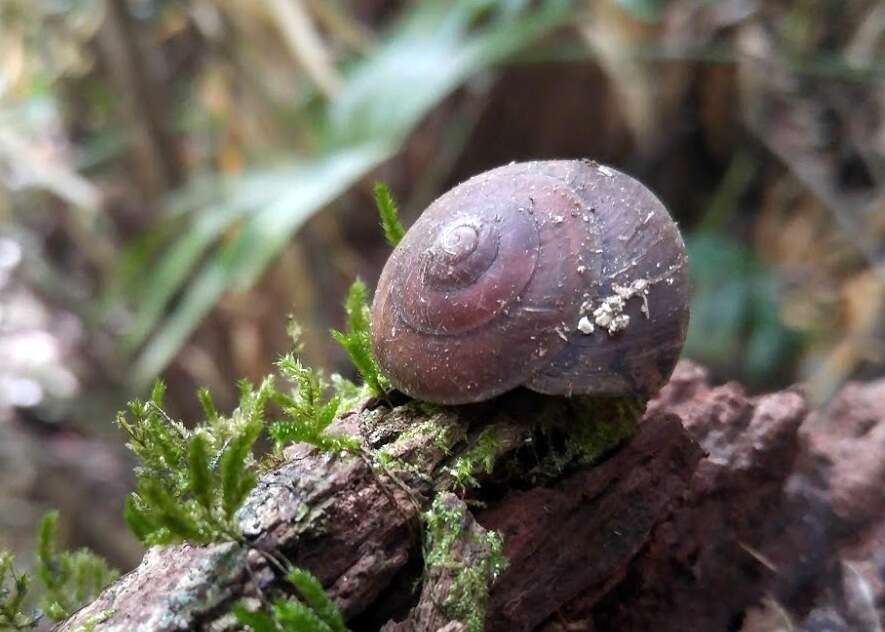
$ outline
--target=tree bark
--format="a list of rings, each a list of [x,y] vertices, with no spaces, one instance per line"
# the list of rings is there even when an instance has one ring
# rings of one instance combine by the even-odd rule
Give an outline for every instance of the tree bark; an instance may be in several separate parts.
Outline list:
[[[575,455],[560,445],[586,419],[572,401],[516,393],[487,404],[441,409],[412,404],[351,411],[336,422],[336,429],[361,436],[367,449],[363,455],[321,455],[304,445],[288,449],[285,462],[262,478],[241,513],[240,525],[250,545],[224,544],[201,548],[185,545],[151,549],[141,565],[56,629],[73,631],[86,622],[99,622],[94,630],[159,631],[237,629],[227,612],[233,602],[282,589],[283,582],[265,557],[269,553],[314,572],[344,613],[351,629],[408,632],[470,629],[462,610],[450,607],[460,571],[482,564],[490,553],[484,535],[495,530],[502,538],[506,569],[496,575],[487,599],[484,627],[489,630],[546,630],[733,629],[771,597],[782,597],[798,621],[809,612],[786,594],[787,561],[771,562],[793,542],[784,535],[806,509],[790,491],[810,442],[799,430],[807,411],[800,390],[749,398],[737,384],[711,387],[703,370],[685,362],[658,398],[651,402],[635,434],[591,464],[565,463],[550,471],[550,453]],[[437,496],[458,515],[459,535],[450,548],[446,564],[424,568],[421,517]],[[466,493],[454,484],[456,464],[490,434],[495,437],[490,465],[472,471],[477,486]],[[385,453],[384,465],[370,456],[380,449]]]

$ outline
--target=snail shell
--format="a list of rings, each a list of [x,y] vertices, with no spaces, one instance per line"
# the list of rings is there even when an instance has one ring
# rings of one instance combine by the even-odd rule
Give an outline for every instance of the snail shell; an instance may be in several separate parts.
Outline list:
[[[546,394],[651,395],[667,381],[679,356],[688,324],[688,285],[685,248],[678,229],[661,202],[637,180],[610,168],[584,160],[515,163],[477,175],[436,199],[408,231],[384,267],[373,302],[373,349],[381,368],[396,388],[416,398],[437,403],[454,404],[485,400],[521,385]]]

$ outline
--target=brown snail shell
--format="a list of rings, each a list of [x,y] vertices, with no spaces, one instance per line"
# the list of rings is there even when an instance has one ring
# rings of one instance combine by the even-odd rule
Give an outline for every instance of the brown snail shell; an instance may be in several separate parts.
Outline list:
[[[420,400],[449,404],[486,400],[520,385],[546,394],[651,395],[668,380],[683,346],[689,316],[686,254],[681,234],[661,202],[638,181],[611,168],[584,160],[515,163],[477,175],[436,199],[408,231],[385,265],[373,302],[373,348],[381,368],[396,388]]]

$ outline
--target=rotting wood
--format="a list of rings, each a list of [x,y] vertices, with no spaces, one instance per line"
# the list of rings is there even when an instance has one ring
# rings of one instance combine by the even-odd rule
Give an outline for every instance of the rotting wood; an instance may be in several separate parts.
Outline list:
[[[432,582],[422,588],[420,517],[438,492],[452,486],[450,467],[483,433],[494,427],[497,439],[493,472],[475,472],[481,490],[467,500],[478,527],[500,531],[509,565],[491,590],[486,626],[492,630],[529,630],[599,614],[601,623],[618,612],[612,599],[616,588],[626,597],[624,581],[659,559],[673,523],[695,524],[714,499],[704,500],[702,485],[711,477],[724,485],[752,451],[753,441],[769,442],[763,458],[772,459],[785,447],[784,473],[804,410],[801,394],[791,392],[760,399],[746,398],[739,390],[713,391],[688,366],[669,390],[651,404],[636,434],[601,462],[589,467],[567,468],[560,477],[537,480],[519,469],[539,416],[561,429],[574,422],[575,409],[564,400],[541,400],[518,394],[489,404],[443,409],[412,405],[350,413],[337,421],[337,429],[364,436],[368,450],[383,450],[397,477],[395,481],[365,456],[317,454],[300,445],[287,450],[285,462],[264,477],[242,512],[241,527],[254,548],[281,555],[316,574],[356,629],[375,630],[391,619],[408,621],[413,631],[444,628],[439,609],[425,626],[417,615]],[[187,545],[150,550],[141,564],[57,630],[73,631],[89,620],[101,620],[95,630],[157,631],[223,629],[228,606],[237,599],[276,589],[281,583],[259,554],[228,544],[196,549]],[[728,431],[731,448],[716,445],[717,427],[732,416],[740,422]],[[713,456],[704,459],[698,439]],[[769,427],[780,435],[758,434]],[[481,500],[484,505],[470,505],[470,498]],[[447,629],[461,629],[455,621]]]

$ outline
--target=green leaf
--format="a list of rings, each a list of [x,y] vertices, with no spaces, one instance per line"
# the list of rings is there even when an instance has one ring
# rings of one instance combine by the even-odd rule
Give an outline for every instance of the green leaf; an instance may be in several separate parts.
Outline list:
[[[382,228],[385,238],[390,246],[395,247],[399,244],[405,233],[405,229],[400,221],[398,209],[391,192],[387,185],[382,182],[376,182],[373,191],[374,197],[379,214]]]
[[[293,169],[271,203],[254,211],[242,227],[211,256],[189,285],[184,296],[135,361],[132,374],[136,386],[147,383],[164,368],[225,291],[234,288],[249,288],[285,245],[294,231],[315,212],[343,193],[368,171],[391,155],[390,148],[380,144],[368,143],[335,151],[313,162]]]
[[[298,590],[301,595],[317,616],[334,632],[348,632],[340,611],[327,594],[318,580],[311,574],[304,569],[294,568],[289,571],[287,578]]]

